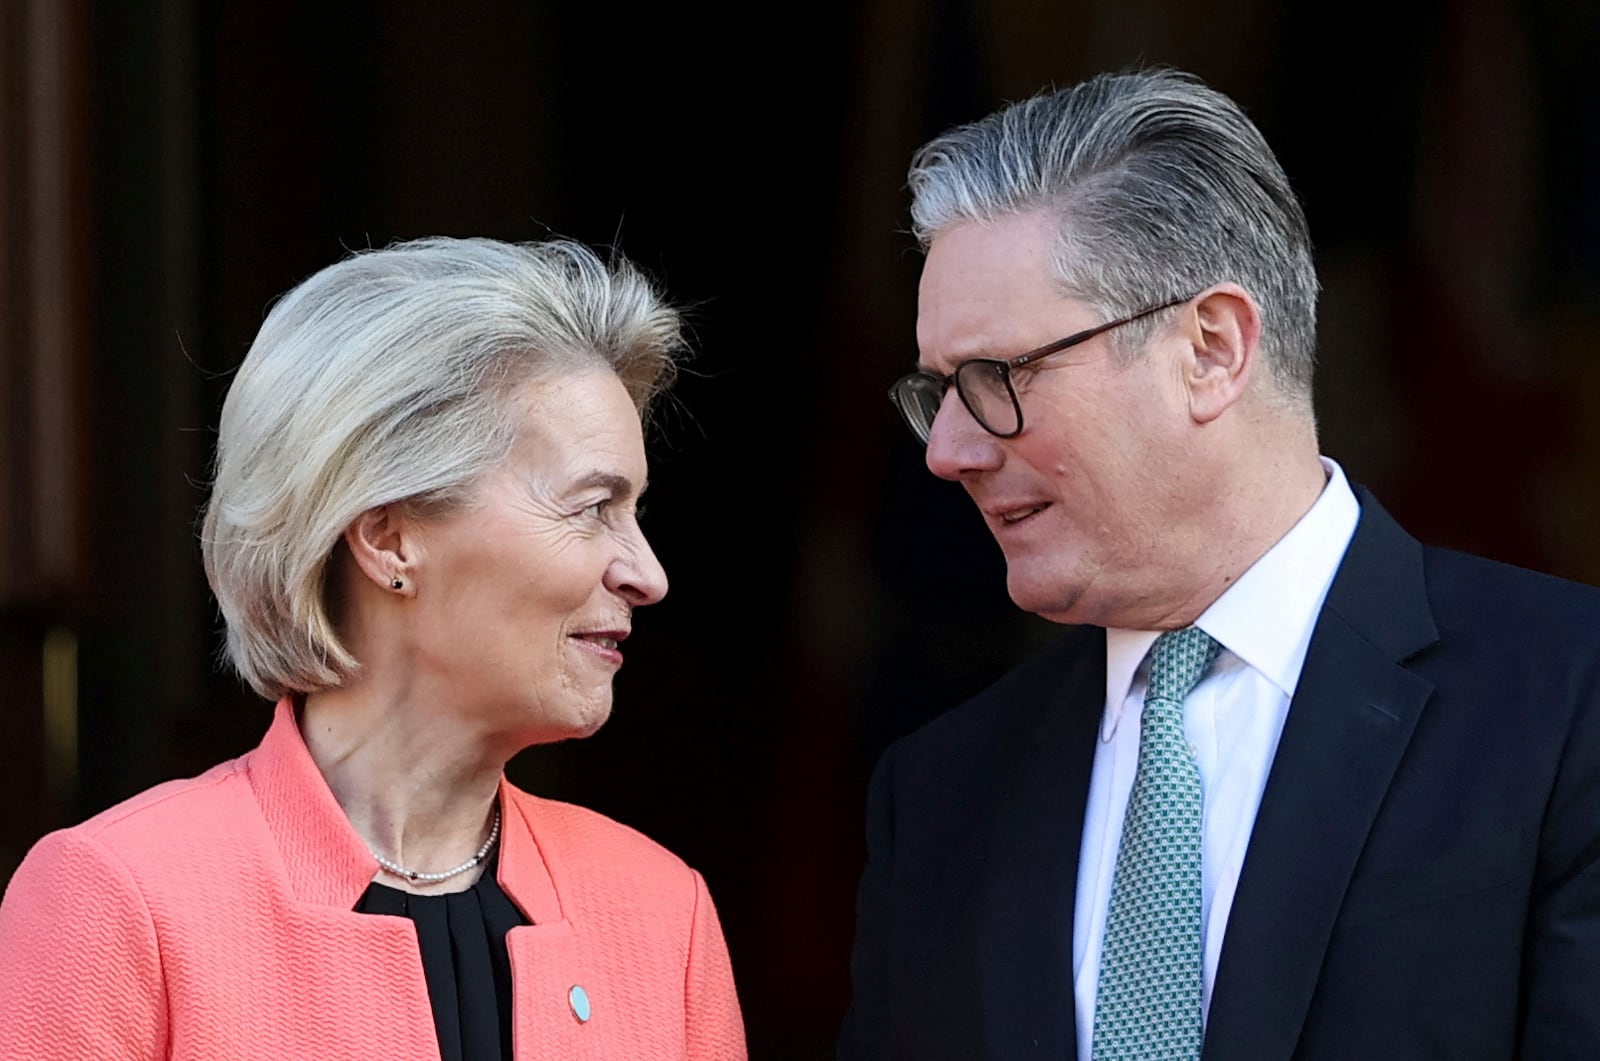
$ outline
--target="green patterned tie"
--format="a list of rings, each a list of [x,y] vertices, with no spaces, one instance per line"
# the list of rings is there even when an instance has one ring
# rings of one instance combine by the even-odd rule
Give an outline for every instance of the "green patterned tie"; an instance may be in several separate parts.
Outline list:
[[[1093,1061],[1194,1061],[1199,1058],[1203,1035],[1201,913],[1202,909],[1201,832],[1203,796],[1199,773],[1184,735],[1183,702],[1221,649],[1205,631],[1191,627],[1162,634],[1155,643],[1142,717],[1137,770],[1124,821],[1102,951],[1094,1018]]]

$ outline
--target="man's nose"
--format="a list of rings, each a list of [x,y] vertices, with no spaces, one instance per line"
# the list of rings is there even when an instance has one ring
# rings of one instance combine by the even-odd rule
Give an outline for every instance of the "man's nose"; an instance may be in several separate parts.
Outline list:
[[[936,476],[957,482],[969,473],[992,470],[1000,465],[1001,455],[1000,440],[983,428],[975,419],[953,387],[947,391],[931,426],[925,456],[927,466]]]

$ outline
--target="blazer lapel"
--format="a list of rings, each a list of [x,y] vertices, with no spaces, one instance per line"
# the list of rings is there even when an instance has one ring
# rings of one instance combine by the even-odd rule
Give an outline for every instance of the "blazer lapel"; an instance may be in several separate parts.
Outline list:
[[[1363,515],[1318,620],[1256,819],[1227,927],[1208,1018],[1204,1054],[1206,1061],[1255,1061],[1291,1057],[1298,1041],[1339,908],[1370,829],[1433,686],[1399,665],[1439,639],[1427,603],[1420,546],[1400,529],[1364,490],[1357,489]]]
[[[516,1058],[585,1058],[607,1038],[614,1023],[612,1014],[623,1012],[628,999],[607,993],[604,974],[583,962],[584,954],[576,927],[566,919],[512,928],[506,938],[515,991],[512,1018]],[[601,1019],[591,1027],[591,1006]]]
[[[986,1056],[992,1059],[1031,1058],[1071,1059],[1076,1057],[1075,1009],[1072,976],[1076,876],[1084,812],[1096,736],[1103,711],[1105,676],[1104,631],[1086,628],[1064,639],[1066,661],[1054,672],[1061,680],[1042,684],[1017,751],[1002,767],[1012,772],[997,785],[996,815],[978,919],[977,945]]]
[[[584,962],[579,927],[567,916],[554,867],[550,863],[536,833],[536,800],[502,778],[500,788],[503,827],[498,877],[501,887],[532,923],[509,930],[506,941],[515,989],[512,1018],[515,1052],[518,1057],[580,1057],[595,1049],[595,1038],[605,1034],[606,1022],[590,1026],[589,1006],[603,1015],[624,1002],[608,996],[598,972]],[[581,1019],[577,1016],[580,1004],[573,995],[578,990],[585,1011]]]

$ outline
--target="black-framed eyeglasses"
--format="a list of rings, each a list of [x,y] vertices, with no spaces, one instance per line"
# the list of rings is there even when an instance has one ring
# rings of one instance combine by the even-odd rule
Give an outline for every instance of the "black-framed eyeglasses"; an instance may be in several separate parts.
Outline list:
[[[1022,432],[1023,423],[1022,409],[1011,376],[1018,369],[1107,332],[1192,300],[1191,294],[1076,333],[1009,359],[974,358],[961,362],[949,376],[917,371],[900,378],[889,390],[889,398],[920,443],[927,444],[934,420],[950,387],[953,383],[963,404],[982,428],[1000,438],[1013,438]]]

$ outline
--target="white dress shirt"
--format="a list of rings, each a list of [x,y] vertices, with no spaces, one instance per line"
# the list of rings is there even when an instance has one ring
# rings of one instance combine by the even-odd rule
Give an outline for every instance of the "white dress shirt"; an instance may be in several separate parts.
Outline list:
[[[1185,732],[1197,763],[1203,789],[1202,874],[1203,1010],[1208,1012],[1224,932],[1255,817],[1320,609],[1359,519],[1360,509],[1340,466],[1323,457],[1328,482],[1311,509],[1197,619],[1196,624],[1219,642],[1224,650],[1184,703]],[[1124,816],[1137,767],[1142,706],[1148,674],[1147,656],[1158,631],[1108,630],[1106,704],[1089,787],[1078,872],[1074,927],[1074,983],[1080,1060],[1091,1058],[1095,1003],[1102,946]]]

